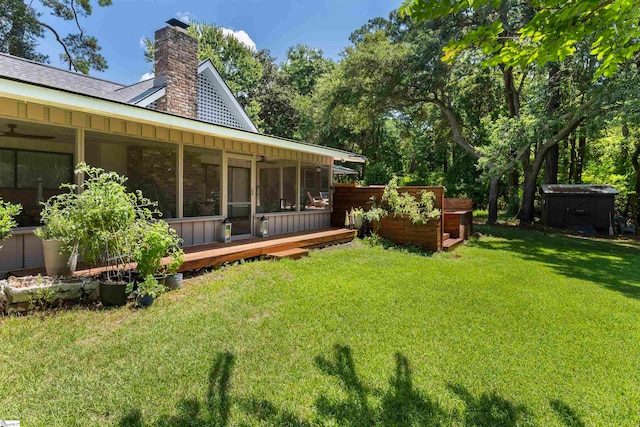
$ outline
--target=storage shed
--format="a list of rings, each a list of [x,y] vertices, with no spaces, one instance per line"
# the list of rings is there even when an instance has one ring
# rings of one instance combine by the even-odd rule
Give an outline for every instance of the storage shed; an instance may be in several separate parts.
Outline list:
[[[614,214],[614,200],[619,191],[608,185],[581,185],[555,184],[553,185],[542,185],[543,201],[542,212],[543,220],[547,225],[559,227],[576,226],[589,226],[599,229],[607,229],[610,224],[610,214],[612,221]]]

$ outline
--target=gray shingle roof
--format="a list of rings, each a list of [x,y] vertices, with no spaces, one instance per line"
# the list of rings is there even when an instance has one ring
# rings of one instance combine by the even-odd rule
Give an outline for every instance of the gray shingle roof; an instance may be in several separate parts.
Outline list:
[[[145,80],[129,86],[123,87],[106,95],[109,99],[122,102],[133,103],[150,95],[161,89],[164,85],[158,87],[154,87],[154,80],[153,78]]]
[[[161,87],[153,88],[153,79],[146,80],[129,86],[65,70],[2,53],[0,53],[0,77],[6,77],[53,88],[120,102],[130,103],[143,98],[161,89]]]
[[[42,64],[9,55],[0,52],[0,76],[4,76],[28,82],[79,93],[102,97],[109,93],[124,87],[124,85],[68,71]]]

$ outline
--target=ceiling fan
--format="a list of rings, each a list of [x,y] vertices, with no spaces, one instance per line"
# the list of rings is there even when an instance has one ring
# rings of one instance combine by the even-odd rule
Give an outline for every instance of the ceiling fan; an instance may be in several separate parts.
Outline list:
[[[10,131],[0,131],[0,137],[12,137],[16,138],[39,139],[54,139],[56,136],[48,136],[28,134],[20,133],[15,131],[18,125],[14,124],[6,124]]]
[[[273,161],[269,161],[266,156],[262,155],[263,156],[258,156],[258,158],[256,162],[258,163],[273,164],[277,164],[277,162]]]

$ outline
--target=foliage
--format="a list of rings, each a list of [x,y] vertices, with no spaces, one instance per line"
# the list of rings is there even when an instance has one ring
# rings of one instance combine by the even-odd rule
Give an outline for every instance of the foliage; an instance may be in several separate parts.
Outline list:
[[[81,163],[76,167],[75,174],[84,174],[85,178],[77,198],[77,202],[73,204],[69,214],[69,221],[74,224],[73,234],[79,246],[79,251],[87,263],[94,264],[101,260],[108,266],[107,273],[108,278],[122,279],[125,266],[130,262],[138,251],[142,238],[140,233],[142,224],[152,221],[154,215],[158,214],[154,203],[143,196],[141,192],[128,192],[126,188],[126,177]],[[65,185],[71,194],[76,191],[77,185]]]
[[[364,217],[367,222],[374,223],[379,225],[380,221],[388,215],[388,211],[381,207],[376,205],[375,200],[372,200],[372,206],[369,210],[365,212]]]
[[[640,37],[640,8],[635,0],[580,0],[569,2],[562,0],[540,0],[535,3],[535,9],[530,20],[517,28],[512,34],[501,20],[494,20],[470,31],[459,40],[451,42],[445,50],[445,59],[450,60],[469,46],[478,46],[488,58],[487,64],[494,65],[501,63],[510,66],[534,64],[544,65],[550,62],[560,62],[577,53],[580,43],[586,42],[592,55],[600,62],[594,78],[604,75],[611,78],[620,65],[634,57],[640,48],[638,41]],[[437,19],[450,14],[487,15],[498,13],[512,7],[511,1],[467,0],[448,0],[443,2],[427,0],[405,0],[400,12],[420,20]]]
[[[371,207],[364,215],[364,219],[377,225],[378,229],[381,219],[389,214],[396,215],[408,215],[413,225],[425,225],[428,221],[440,217],[440,210],[434,207],[435,201],[435,193],[423,190],[417,193],[418,199],[407,192],[401,193],[398,190],[398,177],[394,176],[384,188],[380,203],[379,204],[374,195],[370,200]]]
[[[35,230],[35,235],[44,240],[59,240],[67,250],[72,250],[77,244],[79,236],[77,234],[78,230],[76,221],[79,214],[77,210],[79,201],[78,194],[73,190],[68,192],[55,195],[42,203],[41,222],[43,225]],[[68,188],[64,184],[61,189]]]
[[[51,33],[64,52],[60,54],[60,59],[68,65],[69,70],[88,74],[91,69],[102,71],[107,68],[107,61],[100,53],[101,49],[95,37],[88,35],[80,22],[82,18],[90,16],[93,10],[92,0],[40,0],[40,5],[36,6],[31,2],[25,2],[21,0],[4,0],[0,5],[0,51],[39,62],[48,63],[49,57],[37,51],[37,41],[45,37],[45,33]],[[42,14],[39,10],[46,10],[54,17],[66,21],[71,21],[77,32],[65,35],[60,33],[54,24],[48,23],[41,19]],[[112,0],[96,0],[99,7],[111,6]]]
[[[331,60],[324,58],[322,50],[308,46],[299,44],[289,48],[286,53],[286,59],[281,65],[282,72],[288,76],[289,81],[298,94],[303,96],[310,95],[314,90],[318,79],[333,69],[334,64]]]
[[[430,191],[422,190],[417,193],[417,198],[411,195],[407,192],[399,193],[398,188],[398,179],[395,175],[390,182],[385,186],[382,197],[382,203],[385,204],[393,215],[408,215],[413,225],[420,225],[425,224],[430,220],[439,218],[440,214],[440,210],[434,207],[435,201],[435,194]]]
[[[167,266],[167,270],[175,273],[182,263],[184,258],[184,254],[180,246],[182,239],[178,236],[177,232],[164,221],[158,220],[153,222],[145,221],[141,221],[136,224],[134,233],[141,239],[136,246],[133,258],[137,264],[137,271],[144,277],[157,274],[162,270],[162,258],[166,256],[171,257],[171,263]]]
[[[17,226],[17,222],[16,222],[14,217],[20,214],[22,206],[18,204],[13,204],[8,202],[4,202],[0,197],[0,241],[5,240],[10,237],[11,233],[11,229]]]
[[[158,282],[159,281],[152,276],[154,275],[146,275],[144,281],[138,284],[137,290],[137,294],[139,297],[143,297],[147,295],[152,296],[150,297],[155,298],[161,294],[165,291],[165,287]]]

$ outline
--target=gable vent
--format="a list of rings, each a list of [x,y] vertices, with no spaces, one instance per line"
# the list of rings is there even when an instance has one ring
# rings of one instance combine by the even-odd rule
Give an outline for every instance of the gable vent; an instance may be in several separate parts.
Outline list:
[[[198,77],[198,119],[204,121],[211,123],[239,129],[245,129],[236,116],[230,109],[206,76],[201,73]]]

